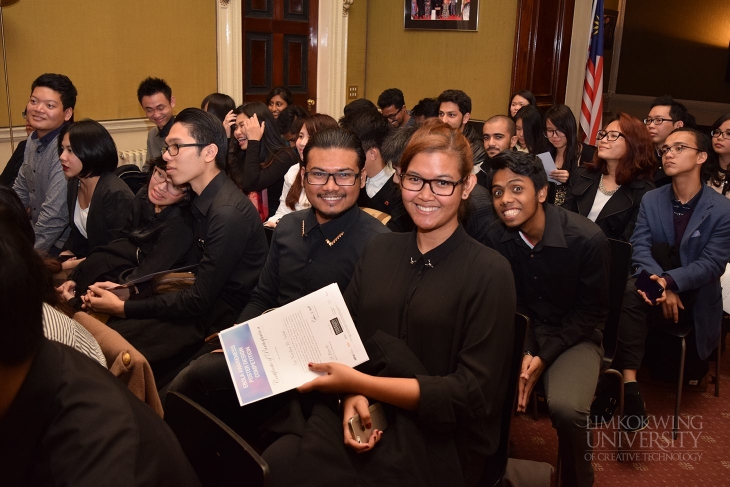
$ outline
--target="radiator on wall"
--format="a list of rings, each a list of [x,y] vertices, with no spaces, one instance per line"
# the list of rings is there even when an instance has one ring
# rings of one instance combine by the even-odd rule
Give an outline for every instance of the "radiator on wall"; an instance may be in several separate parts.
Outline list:
[[[146,149],[139,149],[137,150],[127,150],[118,152],[118,159],[119,157],[118,165],[120,166],[128,164],[132,164],[136,165],[141,168],[142,168],[146,160],[147,153]]]

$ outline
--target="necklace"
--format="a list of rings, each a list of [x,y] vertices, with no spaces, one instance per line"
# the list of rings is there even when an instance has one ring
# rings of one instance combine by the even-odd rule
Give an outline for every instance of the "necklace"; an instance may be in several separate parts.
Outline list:
[[[616,193],[621,186],[619,185],[614,189],[610,191],[606,189],[603,183],[603,173],[600,178],[599,185],[598,189],[599,189],[601,193],[607,196],[611,196]]]
[[[346,232],[342,231],[331,241],[329,239],[325,238],[325,242],[326,242],[328,246],[332,247],[344,234]],[[302,237],[306,236],[305,235],[305,222],[303,219],[302,224]]]

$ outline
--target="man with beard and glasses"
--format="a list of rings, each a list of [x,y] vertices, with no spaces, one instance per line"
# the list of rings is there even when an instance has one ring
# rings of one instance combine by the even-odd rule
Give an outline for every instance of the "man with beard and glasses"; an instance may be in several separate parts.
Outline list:
[[[312,208],[284,215],[275,229],[266,263],[250,300],[237,321],[242,323],[260,315],[266,310],[284,305],[334,282],[344,292],[350,281],[356,264],[369,241],[377,234],[390,232],[378,220],[358,208],[356,201],[365,181],[365,155],[361,143],[352,132],[337,127],[316,132],[309,141],[304,151],[305,166],[301,172],[303,186]],[[210,353],[196,360],[173,381],[169,390],[180,392],[195,400],[249,439],[251,433],[290,396],[284,394],[240,408],[223,353]]]

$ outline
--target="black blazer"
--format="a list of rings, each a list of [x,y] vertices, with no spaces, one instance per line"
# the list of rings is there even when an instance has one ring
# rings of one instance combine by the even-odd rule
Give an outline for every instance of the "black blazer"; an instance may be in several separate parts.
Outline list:
[[[78,257],[84,257],[95,247],[105,245],[118,238],[128,219],[133,206],[134,195],[126,184],[112,172],[101,174],[91,199],[87,221],[87,231],[88,239],[83,236],[75,225],[74,218],[79,186],[79,178],[72,178],[68,183],[67,200],[70,229],[70,235],[64,246],[63,250],[68,250]]]
[[[654,183],[649,180],[639,179],[620,187],[601,210],[595,222],[603,231],[606,237],[625,241],[629,241],[635,226],[639,211],[641,199],[645,193],[655,188]],[[563,207],[587,217],[591,210],[597,193],[601,175],[601,171],[592,171],[585,167],[578,167],[570,179],[565,201]]]

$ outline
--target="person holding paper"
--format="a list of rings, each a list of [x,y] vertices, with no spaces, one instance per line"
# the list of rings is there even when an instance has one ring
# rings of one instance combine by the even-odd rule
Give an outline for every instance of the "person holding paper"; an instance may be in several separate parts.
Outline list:
[[[597,223],[608,238],[629,241],[635,226],[641,200],[645,193],[655,188],[651,177],[657,166],[652,151],[651,141],[641,121],[625,113],[618,113],[597,136],[598,144],[598,156],[595,161],[577,168],[569,183],[563,207],[580,214]]]
[[[273,485],[371,485],[387,481],[416,485],[478,485],[485,458],[495,451],[499,440],[501,407],[506,393],[516,299],[510,265],[501,255],[468,237],[457,217],[475,184],[470,144],[460,132],[439,121],[429,121],[415,133],[402,156],[400,182],[403,201],[417,228],[411,233],[379,235],[366,247],[344,297],[371,360],[355,369],[338,363],[311,364],[310,369],[323,375],[299,388],[302,393],[320,392],[325,394],[300,396],[302,405],[278,431],[286,433],[262,453],[271,468]],[[358,443],[352,436],[347,422],[357,413],[366,425],[370,422],[369,404],[381,402],[389,423],[387,431],[375,431],[369,440]],[[334,392],[340,394],[341,410],[332,410],[324,399]]]

